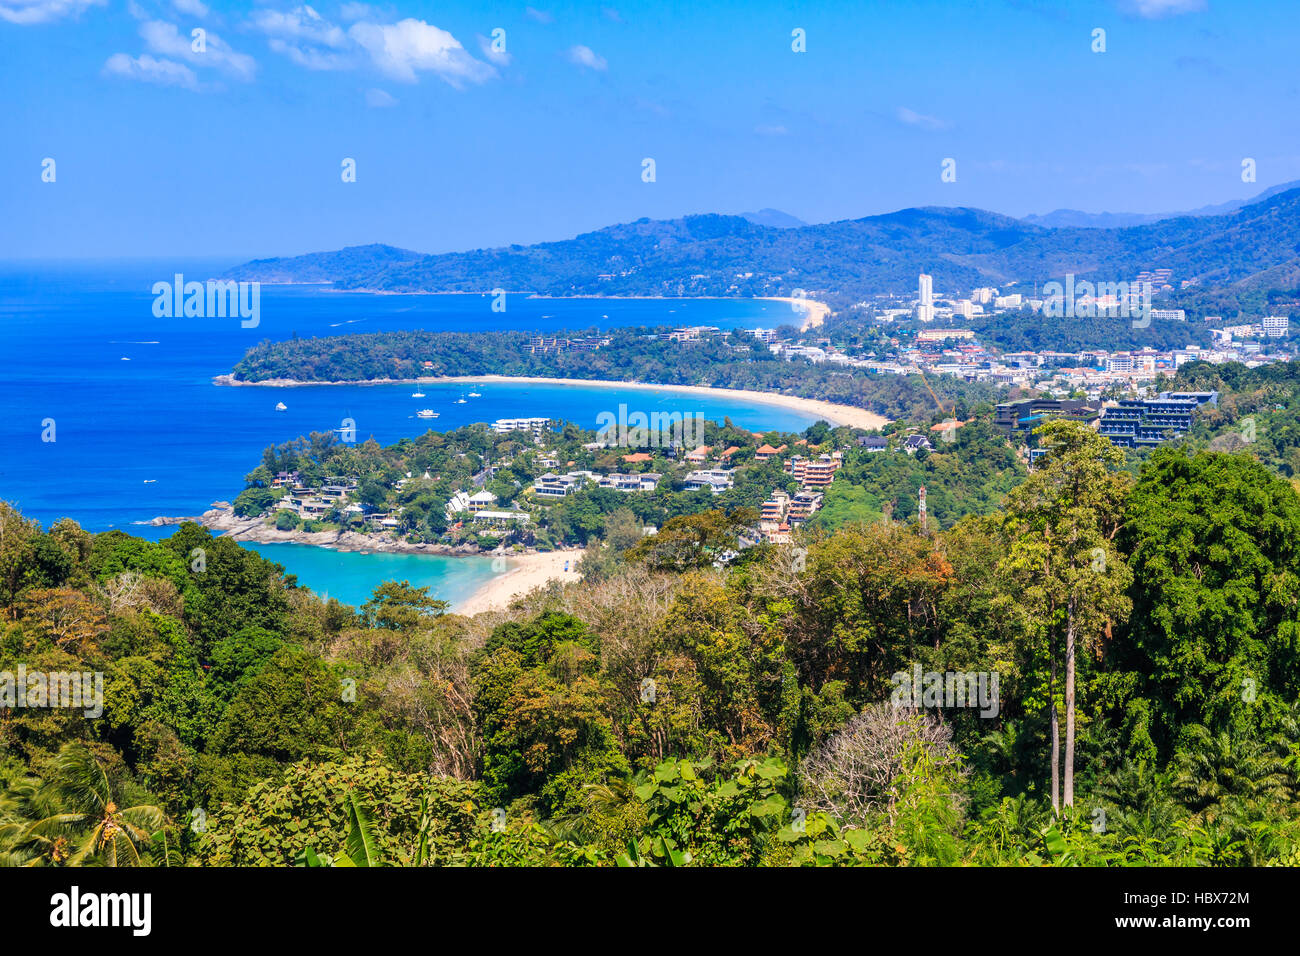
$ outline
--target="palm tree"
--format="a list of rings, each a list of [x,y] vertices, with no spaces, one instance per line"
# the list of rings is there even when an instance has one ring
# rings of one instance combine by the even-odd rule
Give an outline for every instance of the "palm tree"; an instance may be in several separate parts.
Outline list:
[[[30,810],[34,802],[33,798],[40,785],[40,781],[34,778],[22,778],[11,783],[9,789],[0,794],[0,867],[36,866],[41,862],[41,855],[21,836],[31,816]]]
[[[1192,725],[1186,731],[1188,739],[1175,758],[1174,788],[1181,801],[1196,814],[1196,819],[1211,822],[1223,816],[1232,817],[1241,815],[1241,808],[1255,802],[1285,804],[1290,798],[1290,779],[1283,744],[1276,740],[1262,741],[1247,731],[1234,726],[1215,734],[1202,725]]]
[[[168,818],[159,807],[144,804],[121,809],[113,786],[102,763],[81,743],[68,743],[56,755],[46,782],[26,778],[11,788],[0,805],[12,821],[0,825],[0,844],[10,862],[75,866],[93,863],[112,867],[150,865],[154,862],[151,843],[162,833],[160,864],[167,865],[173,856],[164,839]]]

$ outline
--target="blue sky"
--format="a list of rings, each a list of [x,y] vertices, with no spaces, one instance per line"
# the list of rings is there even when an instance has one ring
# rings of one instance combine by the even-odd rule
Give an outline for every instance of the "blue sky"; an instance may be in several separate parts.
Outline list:
[[[1065,207],[1096,211],[1168,211],[1243,197],[1300,176],[1295,52],[1300,36],[1293,0],[1001,0],[782,4],[750,2],[460,3],[221,2],[217,0],[0,0],[0,258],[290,254],[379,241],[430,252],[559,239],[623,220],[776,207],[811,222],[853,218],[915,205],[970,205],[1018,216]],[[1240,180],[1245,156],[1257,161],[1257,183]],[[356,159],[356,183],[341,182],[342,159]],[[957,182],[941,182],[943,159],[956,159]],[[642,159],[655,159],[656,182],[642,182]],[[55,159],[55,182],[41,182],[45,158]],[[792,51],[794,29],[805,31],[806,52]],[[1106,52],[1091,51],[1097,28],[1105,29]],[[505,54],[490,49],[496,29],[504,30]],[[192,30],[205,30],[205,51],[194,52]]]

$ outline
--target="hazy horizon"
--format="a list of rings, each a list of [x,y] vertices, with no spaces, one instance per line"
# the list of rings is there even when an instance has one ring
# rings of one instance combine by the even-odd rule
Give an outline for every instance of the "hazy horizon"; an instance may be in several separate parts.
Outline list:
[[[306,248],[275,252],[211,252],[169,256],[161,252],[145,252],[129,255],[45,256],[0,256],[0,263],[46,262],[53,263],[92,263],[170,261],[178,258],[195,262],[203,260],[230,261],[232,265],[259,258],[287,258],[350,247],[374,245],[386,245],[432,255],[448,252],[468,252],[493,246],[463,247],[434,251],[404,246],[379,238],[346,242],[339,246]],[[1136,214],[1141,215],[1182,213],[1228,201],[1210,198],[1178,209],[1150,210],[1070,210],[1091,214]],[[811,226],[883,216],[917,206],[886,210],[813,222],[806,220],[805,225]],[[773,207],[760,207],[739,212],[721,212],[714,210],[687,212],[669,218],[714,214],[740,216],[765,210],[789,213]],[[573,239],[577,234],[542,237],[535,242],[552,242]],[[607,223],[597,229],[634,222],[647,216]],[[1027,215],[1043,215],[1069,208],[1060,206]],[[929,208],[979,208],[931,204]],[[1260,186],[1260,194],[1283,183]],[[1010,215],[995,209],[984,209],[985,212]],[[499,243],[497,248],[514,244],[508,241]]]

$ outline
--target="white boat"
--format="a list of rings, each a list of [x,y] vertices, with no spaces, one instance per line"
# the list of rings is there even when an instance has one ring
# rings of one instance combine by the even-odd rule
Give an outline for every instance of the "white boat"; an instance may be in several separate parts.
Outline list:
[[[417,412],[417,417],[427,419],[435,418],[438,417],[439,413],[429,409],[422,409]]]
[[[463,398],[456,399],[455,404],[463,404],[468,403],[466,399],[462,397]]]
[[[470,392],[468,394],[470,398],[474,398],[481,397],[481,394],[476,392]]]
[[[423,398],[427,396],[422,392],[417,389],[416,391],[412,393],[411,398]]]
[[[280,411],[282,412],[287,410],[287,406],[283,402],[279,402],[275,407],[275,411]]]

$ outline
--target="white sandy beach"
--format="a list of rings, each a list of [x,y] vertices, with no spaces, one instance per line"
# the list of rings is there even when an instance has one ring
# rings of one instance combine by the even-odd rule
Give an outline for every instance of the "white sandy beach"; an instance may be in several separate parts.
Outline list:
[[[574,569],[582,555],[580,550],[530,553],[507,558],[507,569],[482,585],[463,603],[454,609],[455,613],[470,616],[486,611],[504,609],[515,597],[526,594],[552,580],[571,582],[578,581],[581,575]]]
[[[803,314],[804,319],[800,327],[801,331],[807,331],[822,324],[831,311],[827,304],[807,298],[777,297],[764,297],[768,301],[782,302],[789,304],[794,312]]]
[[[869,430],[879,429],[889,422],[887,418],[858,407],[776,393],[700,386],[544,377],[516,377],[495,375],[428,377],[405,379],[380,379],[364,381],[303,381],[288,379],[269,379],[256,382],[236,381],[229,375],[219,375],[214,380],[215,384],[251,387],[291,387],[433,383],[483,383],[530,384],[668,391],[733,398],[738,400],[781,407],[813,415],[833,425],[842,425]]]
[[[581,387],[594,387],[639,390],[664,390],[719,397],[727,397],[759,404],[772,405],[817,416],[834,425],[842,425],[869,430],[879,429],[889,422],[887,418],[858,407],[775,393],[701,386],[634,383],[614,381],[539,377],[515,377],[488,375],[421,378],[417,381],[428,383],[490,383],[545,384]]]

